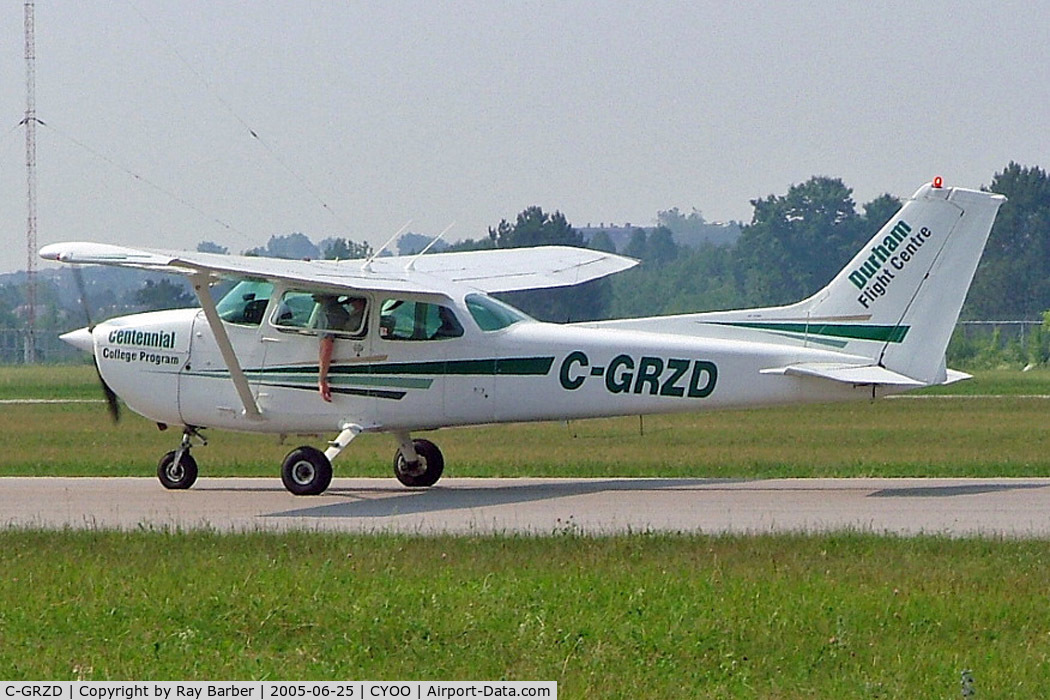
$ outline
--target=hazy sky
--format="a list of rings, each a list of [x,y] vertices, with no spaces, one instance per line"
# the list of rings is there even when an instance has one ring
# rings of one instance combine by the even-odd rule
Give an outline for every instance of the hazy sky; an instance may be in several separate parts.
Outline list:
[[[448,239],[473,238],[532,204],[563,211],[575,225],[604,222],[651,224],[660,209],[697,207],[710,220],[751,219],[750,199],[778,193],[817,174],[843,178],[859,205],[886,191],[904,197],[938,173],[950,184],[978,187],[1010,161],[1050,167],[1050,9],[1028,2],[581,2],[322,2],[101,0],[80,3],[36,0],[37,113],[46,124],[37,132],[39,241],[96,240],[156,247],[194,248],[201,239],[219,242],[235,252],[264,243],[272,235],[301,231],[315,240],[338,235],[379,245],[410,219],[412,231],[433,234],[456,221]],[[22,2],[4,9],[0,77],[4,121],[0,124],[1,272],[25,267],[26,204],[24,133],[17,126],[26,109]]]

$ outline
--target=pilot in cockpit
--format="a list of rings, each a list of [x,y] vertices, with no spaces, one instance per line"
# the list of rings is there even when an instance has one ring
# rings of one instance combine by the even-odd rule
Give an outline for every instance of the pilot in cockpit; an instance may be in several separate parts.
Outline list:
[[[343,297],[343,301],[335,294],[315,294],[314,299],[319,306],[315,328],[320,331],[319,352],[319,371],[318,388],[322,399],[327,402],[331,402],[331,389],[328,378],[336,335],[355,334],[360,333],[364,321],[365,299],[358,297]]]

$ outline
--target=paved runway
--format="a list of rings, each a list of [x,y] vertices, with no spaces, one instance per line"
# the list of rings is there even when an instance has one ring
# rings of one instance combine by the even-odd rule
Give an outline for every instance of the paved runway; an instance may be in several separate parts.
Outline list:
[[[208,528],[223,531],[308,529],[356,532],[447,533],[605,533],[659,531],[719,533],[817,532],[848,529],[878,533],[1050,537],[1050,479],[792,479],[754,480],[656,479],[445,479],[429,490],[406,489],[392,479],[337,479],[323,496],[295,497],[286,492],[278,479],[203,478],[189,491],[166,491],[154,478],[7,478],[0,479],[0,525],[37,528],[174,529]]]

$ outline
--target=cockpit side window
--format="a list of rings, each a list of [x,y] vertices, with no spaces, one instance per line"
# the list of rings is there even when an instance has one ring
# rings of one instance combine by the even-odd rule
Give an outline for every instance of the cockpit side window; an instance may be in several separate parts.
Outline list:
[[[340,337],[360,338],[365,335],[367,327],[367,298],[359,296],[322,292],[314,292],[298,290],[289,290],[283,294],[270,321],[278,330],[316,335],[330,335]]]
[[[388,299],[383,302],[380,318],[380,336],[387,340],[405,340],[409,341],[449,339],[463,336],[463,328],[452,309],[446,306],[425,302],[400,299]]]
[[[220,318],[227,322],[238,325],[255,326],[260,325],[273,290],[273,284],[268,282],[255,280],[240,280],[216,305],[216,309]]]

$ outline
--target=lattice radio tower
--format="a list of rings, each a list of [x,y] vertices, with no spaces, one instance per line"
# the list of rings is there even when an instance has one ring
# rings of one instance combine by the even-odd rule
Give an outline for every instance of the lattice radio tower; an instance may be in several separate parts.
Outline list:
[[[37,222],[36,201],[36,142],[35,135],[37,122],[35,100],[35,43],[34,20],[34,0],[24,0],[25,55],[26,67],[26,110],[23,122],[25,129],[27,182],[27,230],[26,235],[27,255],[26,278],[26,332],[24,346],[24,361],[28,364],[36,362],[36,341],[35,337],[37,284],[36,275]]]

